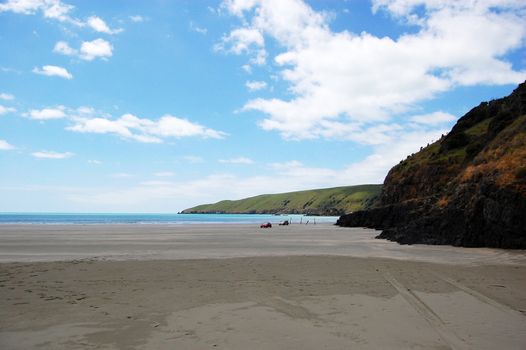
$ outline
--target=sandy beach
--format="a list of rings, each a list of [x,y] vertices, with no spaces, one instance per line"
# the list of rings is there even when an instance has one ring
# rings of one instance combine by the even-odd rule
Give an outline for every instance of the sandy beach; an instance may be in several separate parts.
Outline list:
[[[400,246],[395,243],[372,239],[377,232],[370,230],[341,228],[328,225],[279,227],[268,231],[247,225],[87,225],[1,225],[0,233],[0,348],[7,349],[417,349],[525,349],[526,342],[526,252],[429,246]]]

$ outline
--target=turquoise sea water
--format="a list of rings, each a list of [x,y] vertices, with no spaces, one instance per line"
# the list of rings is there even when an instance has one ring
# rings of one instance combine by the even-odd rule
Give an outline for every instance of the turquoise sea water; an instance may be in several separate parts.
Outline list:
[[[225,223],[248,224],[270,222],[276,224],[285,220],[289,220],[293,223],[335,223],[338,217],[309,216],[297,215],[271,215],[249,214],[135,214],[131,214],[71,213],[0,213],[0,224],[218,224]]]

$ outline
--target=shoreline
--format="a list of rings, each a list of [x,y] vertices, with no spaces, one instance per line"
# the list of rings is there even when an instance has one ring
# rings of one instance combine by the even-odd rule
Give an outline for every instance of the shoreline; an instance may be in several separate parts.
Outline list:
[[[267,222],[271,222],[276,225],[286,220],[295,224],[305,221],[315,222],[318,224],[335,224],[339,216],[324,216],[301,214],[219,214],[183,214],[179,213],[175,214],[147,214],[125,213],[112,214],[96,213],[0,213],[0,225],[115,225],[192,225],[196,224],[213,225],[231,224],[235,225],[240,224],[251,224],[258,225]]]

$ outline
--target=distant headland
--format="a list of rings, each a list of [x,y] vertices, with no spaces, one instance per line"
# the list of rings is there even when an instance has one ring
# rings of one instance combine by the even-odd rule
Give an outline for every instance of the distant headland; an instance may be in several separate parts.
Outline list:
[[[382,185],[374,184],[370,185],[363,185],[310,190],[276,194],[266,194],[238,200],[225,200],[212,204],[201,205],[183,210],[182,213],[187,214],[199,213],[252,214],[296,214],[315,215],[338,216],[343,214],[368,208],[375,200],[380,193]]]

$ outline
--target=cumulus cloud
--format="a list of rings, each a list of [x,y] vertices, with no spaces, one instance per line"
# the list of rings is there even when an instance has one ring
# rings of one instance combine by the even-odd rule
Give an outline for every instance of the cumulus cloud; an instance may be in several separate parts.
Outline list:
[[[339,136],[342,128],[353,133],[371,129],[371,124],[390,124],[391,117],[407,115],[420,103],[459,86],[516,84],[526,79],[526,70],[516,70],[505,56],[523,46],[526,39],[526,2],[504,0],[473,1],[399,0],[378,0],[373,2],[373,11],[386,13],[399,20],[401,24],[411,24],[413,30],[397,37],[378,37],[369,33],[336,32],[330,29],[328,16],[315,11],[301,0],[227,0],[222,6],[233,15],[240,17],[240,26],[224,36],[217,47],[232,54],[247,54],[251,61],[258,50],[265,51],[266,37],[273,39],[282,50],[273,59],[280,71],[280,78],[289,85],[292,98],[264,98],[252,99],[245,104],[244,109],[260,111],[266,116],[259,124],[263,129],[277,131],[285,138],[300,139]]]
[[[106,59],[113,55],[113,47],[110,42],[100,38],[90,41],[83,41],[79,49],[72,48],[68,43],[64,41],[60,41],[56,43],[54,47],[53,52],[68,56],[75,56],[80,58],[84,60],[91,61],[97,58]]]
[[[48,107],[41,109],[33,109],[23,115],[31,119],[38,120],[67,119],[70,125],[65,129],[73,132],[84,133],[109,134],[145,143],[162,143],[165,139],[176,138],[194,137],[220,139],[224,138],[227,134],[223,132],[212,129],[195,122],[168,114],[166,114],[156,120],[145,118],[140,118],[132,114],[125,114],[115,120],[110,114],[98,111],[91,107],[85,106],[74,109],[60,105],[55,107]]]
[[[247,165],[252,164],[255,162],[251,159],[246,157],[235,157],[237,158],[223,159],[219,159],[218,161],[219,163],[228,164],[243,164]]]
[[[87,19],[86,24],[90,27],[95,31],[107,34],[115,34],[119,33],[123,31],[123,29],[110,29],[103,19],[99,18],[101,17],[94,16],[92,16]]]
[[[4,151],[7,150],[11,150],[15,149],[15,147],[7,142],[7,141],[0,139],[0,150]]]
[[[204,35],[207,34],[208,30],[207,28],[203,27],[201,27],[192,22],[190,22],[189,26],[190,30]]]
[[[78,27],[88,27],[97,32],[108,34],[116,34],[122,32],[122,29],[110,29],[103,19],[97,16],[92,16],[84,20],[79,19],[72,16],[71,13],[75,7],[60,0],[8,0],[7,2],[0,4],[0,12],[10,12],[27,15],[34,15],[38,13],[42,14],[45,18],[57,20],[57,21],[74,25]]]
[[[454,121],[456,120],[456,117],[451,114],[442,111],[439,111],[428,114],[413,116],[410,119],[411,121],[419,124],[428,125],[436,125]]]
[[[92,41],[88,41],[82,42],[79,52],[79,58],[90,61],[96,58],[106,59],[113,55],[113,46],[107,41],[103,39],[99,38]]]
[[[263,35],[259,30],[250,28],[239,28],[232,31],[227,35],[222,38],[221,42],[214,46],[216,51],[229,52],[239,55],[243,53],[250,54],[251,56],[250,63],[257,65],[262,65],[266,63],[267,53],[264,48],[265,42]]]
[[[14,112],[17,110],[14,108],[10,107],[6,107],[2,105],[0,105],[0,116],[5,114]]]
[[[60,105],[60,106],[55,107],[51,108],[45,108],[40,110],[34,109],[30,110],[26,115],[30,118],[36,120],[45,120],[62,119],[66,117],[65,107]]]
[[[40,151],[36,152],[33,152],[32,155],[33,157],[43,159],[65,159],[74,156],[74,153],[68,152],[63,152],[63,153],[51,151]]]
[[[129,178],[133,177],[133,175],[128,173],[124,173],[120,172],[122,173],[114,173],[109,175],[110,177],[115,178],[121,179],[125,178]]]
[[[188,155],[181,157],[186,161],[192,163],[203,163],[204,161],[205,160],[201,157],[192,155]]]
[[[0,99],[10,101],[8,100],[13,100],[15,99],[14,95],[6,93],[0,93]]]
[[[129,19],[133,22],[137,23],[145,21],[144,17],[139,15],[131,15],[133,16],[129,16]]]
[[[75,49],[70,47],[68,43],[64,41],[60,41],[56,43],[54,47],[53,52],[69,56],[77,55],[78,51],[78,50]]]
[[[46,65],[41,68],[36,67],[33,69],[33,73],[42,75],[51,76],[55,76],[63,78],[68,80],[73,79],[73,75],[64,68],[62,67],[50,65]]]
[[[245,84],[245,85],[249,90],[250,91],[256,91],[264,89],[267,87],[267,83],[264,81],[247,81]]]
[[[59,0],[8,0],[7,2],[0,4],[0,12],[6,12],[8,11],[20,14],[31,15],[41,12],[44,17],[57,20],[63,22],[68,22],[77,25],[81,25],[80,21],[70,16],[69,14],[74,7]]]
[[[161,171],[163,172],[158,172],[154,173],[154,176],[159,177],[170,177],[174,176],[174,173],[173,172],[165,171]]]
[[[114,120],[101,117],[90,117],[76,116],[71,119],[75,123],[66,129],[74,132],[85,133],[113,134],[126,139],[130,139],[145,143],[161,143],[164,138],[176,138],[191,137],[214,138],[219,139],[225,137],[225,133],[208,128],[183,118],[179,118],[168,114],[163,116],[156,121],[144,118],[139,118],[131,114],[124,114],[119,118]]]
[[[249,74],[252,73],[252,69],[251,65],[247,64],[242,65],[241,67],[245,72]]]

